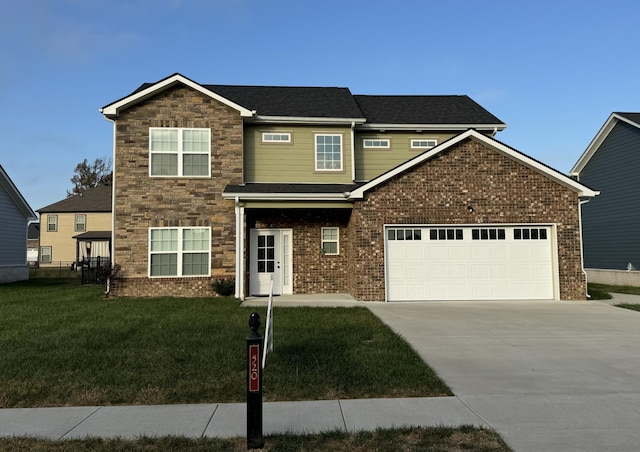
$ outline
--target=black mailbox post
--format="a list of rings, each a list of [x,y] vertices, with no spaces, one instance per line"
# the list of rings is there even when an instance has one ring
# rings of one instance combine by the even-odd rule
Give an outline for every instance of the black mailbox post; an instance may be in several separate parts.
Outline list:
[[[263,349],[264,338],[257,332],[260,325],[260,317],[257,312],[253,312],[249,318],[249,326],[251,329],[251,334],[246,338],[247,346],[247,449],[259,449],[264,446],[262,408],[262,370],[261,366]]]

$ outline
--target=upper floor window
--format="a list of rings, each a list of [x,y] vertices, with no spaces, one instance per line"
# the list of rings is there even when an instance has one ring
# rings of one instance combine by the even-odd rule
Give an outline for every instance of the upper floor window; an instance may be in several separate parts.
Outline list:
[[[433,139],[411,139],[411,149],[428,149],[436,146],[437,144],[437,140]]]
[[[177,228],[151,228],[149,234],[150,243],[149,248],[149,273],[151,277],[210,276],[210,242],[211,230],[207,227],[201,228],[179,227]]]
[[[343,169],[342,158],[342,136],[338,134],[315,134],[315,152],[316,170],[321,171],[328,171],[337,170],[339,171]]]
[[[363,149],[386,149],[390,148],[390,139],[364,138],[363,141]]]
[[[262,142],[267,143],[291,143],[291,133],[287,132],[262,132]]]
[[[50,232],[56,232],[58,227],[58,219],[57,215],[48,215],[47,218],[47,231]]]
[[[86,215],[84,214],[76,214],[75,217],[75,226],[74,230],[77,232],[85,232],[86,230]]]
[[[150,128],[150,176],[173,176],[210,177],[210,154],[211,148],[210,129],[162,128]]]

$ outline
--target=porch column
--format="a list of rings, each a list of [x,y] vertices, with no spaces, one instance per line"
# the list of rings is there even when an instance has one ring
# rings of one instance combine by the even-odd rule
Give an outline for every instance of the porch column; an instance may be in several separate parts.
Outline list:
[[[236,205],[235,209],[236,217],[236,261],[235,270],[236,274],[235,281],[235,296],[241,300],[244,300],[244,289],[245,285],[244,276],[244,245],[245,241],[244,236],[244,222],[245,218],[244,207],[240,206],[239,200],[236,196]]]

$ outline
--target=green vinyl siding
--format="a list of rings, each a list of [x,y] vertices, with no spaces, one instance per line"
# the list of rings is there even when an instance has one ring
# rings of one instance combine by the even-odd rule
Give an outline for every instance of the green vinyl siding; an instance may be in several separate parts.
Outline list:
[[[274,126],[248,125],[245,129],[245,150],[244,162],[246,182],[293,183],[352,183],[351,146],[351,129],[347,126],[343,127],[335,126],[326,127],[320,126],[300,126],[288,125],[280,127]],[[318,133],[331,135],[340,134],[342,138],[342,169],[338,171],[317,171],[315,167],[315,137]],[[291,142],[274,142],[262,143],[262,136],[264,132],[271,133],[291,133]]]
[[[425,149],[411,149],[411,139],[430,140],[437,140],[437,145],[453,137],[457,133],[432,133],[398,132],[380,133],[363,131],[356,134],[355,145],[356,181],[368,181],[416,156],[425,151]],[[390,140],[390,148],[363,148],[363,139],[386,139]]]

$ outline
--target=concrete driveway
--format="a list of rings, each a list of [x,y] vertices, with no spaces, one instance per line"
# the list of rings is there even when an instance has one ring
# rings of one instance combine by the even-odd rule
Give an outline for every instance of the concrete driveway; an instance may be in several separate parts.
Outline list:
[[[493,428],[517,451],[640,451],[640,313],[595,302],[533,301],[500,302],[371,303],[367,305],[378,317],[406,339],[448,384],[459,399]]]

